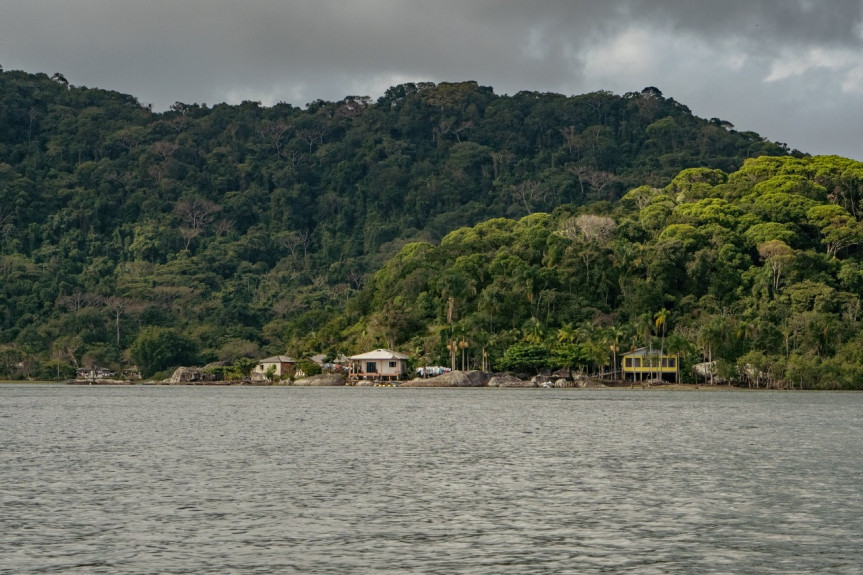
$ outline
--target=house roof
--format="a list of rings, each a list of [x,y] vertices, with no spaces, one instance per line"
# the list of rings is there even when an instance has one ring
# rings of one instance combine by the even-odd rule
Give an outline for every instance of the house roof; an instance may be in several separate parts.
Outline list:
[[[660,356],[660,350],[656,349],[651,350],[645,347],[621,354],[624,357],[642,357],[647,355],[651,355]],[[665,357],[672,357],[677,354],[667,354],[666,352]]]
[[[296,360],[288,356],[284,356],[278,355],[280,356],[273,356],[265,359],[259,360],[259,363],[296,363]]]
[[[378,349],[373,351],[357,355],[352,356],[348,359],[355,360],[405,360],[409,359],[409,356],[404,354],[385,349]]]

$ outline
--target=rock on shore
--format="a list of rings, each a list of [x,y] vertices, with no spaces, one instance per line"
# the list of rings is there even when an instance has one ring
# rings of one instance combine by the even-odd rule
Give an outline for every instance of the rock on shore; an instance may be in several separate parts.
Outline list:
[[[512,375],[500,374],[502,375],[497,375],[491,378],[488,384],[489,386],[505,388],[525,387],[530,388],[537,387],[536,383],[532,381],[523,381]]]
[[[174,372],[170,378],[162,381],[163,384],[176,385],[212,383],[216,379],[213,374],[205,372],[198,368],[184,367],[179,367]]]
[[[491,375],[485,372],[473,370],[469,371],[460,371],[456,370],[437,376],[429,378],[419,378],[402,383],[400,387],[483,387],[487,386]]]
[[[296,380],[293,384],[295,386],[344,386],[346,380],[344,376],[339,374],[320,374]]]
[[[602,388],[607,387],[601,381],[582,375],[578,375],[574,377],[574,381],[573,383],[575,387],[584,388]]]

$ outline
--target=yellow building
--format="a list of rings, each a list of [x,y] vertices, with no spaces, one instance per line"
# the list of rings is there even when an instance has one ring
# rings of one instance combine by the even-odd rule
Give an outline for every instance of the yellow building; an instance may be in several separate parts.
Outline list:
[[[624,379],[636,381],[654,379],[670,379],[679,382],[679,354],[670,355],[666,354],[661,355],[659,350],[645,348],[641,348],[622,355],[622,371],[624,375]]]

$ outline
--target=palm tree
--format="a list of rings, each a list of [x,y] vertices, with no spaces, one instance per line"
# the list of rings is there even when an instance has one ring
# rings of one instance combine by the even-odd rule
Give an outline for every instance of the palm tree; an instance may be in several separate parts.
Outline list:
[[[523,336],[523,340],[529,343],[537,344],[541,344],[545,336],[545,329],[541,321],[535,317],[531,317],[524,325],[522,328]]]
[[[570,321],[563,325],[558,329],[557,334],[557,339],[559,343],[571,343],[575,341],[576,337],[576,330]]]
[[[607,335],[607,341],[610,345],[609,346],[613,356],[613,377],[617,379],[618,366],[617,357],[617,352],[619,349],[619,345],[626,332],[622,327],[613,325],[608,328]]]
[[[656,331],[661,330],[660,364],[659,368],[660,378],[662,373],[662,361],[664,353],[664,343],[667,326],[668,310],[664,307],[654,315]]]
[[[714,352],[718,346],[721,349],[723,333],[725,327],[721,317],[708,314],[703,314],[700,320],[700,329],[697,336],[697,343],[702,351],[702,356],[706,356],[708,365],[710,382],[711,384],[715,383],[716,363],[715,365]]]
[[[677,355],[677,381],[680,381],[681,370],[680,359],[681,357],[688,358],[695,354],[695,346],[689,340],[676,333],[669,336],[667,341],[669,353]]]
[[[648,353],[644,355],[642,361],[647,361],[653,364],[651,359],[653,355],[652,344],[652,331],[654,324],[650,314],[647,312],[638,317],[636,329],[638,337],[642,338],[648,349]]]

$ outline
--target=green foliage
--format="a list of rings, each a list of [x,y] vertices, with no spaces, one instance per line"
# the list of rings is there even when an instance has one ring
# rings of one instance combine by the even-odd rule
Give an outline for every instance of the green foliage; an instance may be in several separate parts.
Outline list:
[[[550,366],[553,362],[552,357],[547,348],[541,345],[526,343],[518,343],[506,349],[502,357],[497,363],[497,367],[502,370],[518,372],[522,373],[527,372],[531,372],[535,373],[540,370]]]
[[[232,365],[233,374],[235,375],[234,379],[239,379],[247,377],[251,374],[251,372],[257,364],[257,360],[250,358],[237,358]]]
[[[623,349],[663,336],[652,317],[667,309],[665,344],[690,349],[691,362],[711,358],[739,382],[743,357],[768,369],[773,386],[860,386],[859,361],[847,345],[860,339],[860,299],[863,295],[863,164],[842,157],[791,157],[783,147],[717,120],[705,121],[654,88],[618,96],[604,91],[571,97],[531,92],[502,97],[475,82],[405,84],[390,88],[377,103],[363,97],[293,106],[175,104],[167,113],[154,113],[128,95],[60,84],[45,75],[6,70],[0,77],[0,365],[5,377],[29,377],[46,370],[70,370],[78,363],[135,361],[148,374],[198,360],[230,362],[230,377],[246,376],[251,359],[272,353],[342,353],[383,346],[422,349],[425,356],[449,364],[448,341],[467,341],[464,353],[469,364],[515,361],[520,346],[541,346],[545,359],[518,364],[525,369],[556,366],[600,372],[613,359],[605,330],[613,323],[632,335],[613,344]],[[559,342],[557,332],[571,325],[572,338]],[[746,380],[762,386],[766,378],[756,375]]]
[[[174,330],[169,328],[147,327],[142,330],[130,348],[130,356],[137,365],[143,378],[149,377],[156,373],[172,367],[194,364],[197,358],[197,350],[193,341]]]
[[[790,229],[787,224],[775,222],[771,221],[754,225],[747,229],[743,235],[749,247],[755,247],[766,242],[774,240],[782,241],[787,244],[793,243],[797,236],[794,230]]]
[[[204,369],[205,372],[216,374],[221,380],[230,381],[242,380],[248,377],[257,364],[257,360],[248,358],[239,358],[230,365],[220,365],[210,366]]]
[[[553,367],[558,368],[582,370],[592,364],[592,358],[588,349],[584,346],[568,342],[557,345],[553,350],[551,363]]]
[[[377,103],[356,95],[337,102],[315,101],[304,110],[283,104],[267,108],[250,101],[237,106],[176,103],[167,113],[154,113],[129,95],[62,84],[42,74],[7,71],[0,75],[0,308],[0,344],[30,345],[28,361],[48,361],[54,339],[77,336],[83,343],[77,357],[108,346],[116,362],[146,326],[173,327],[191,335],[205,360],[228,360],[254,352],[279,352],[289,346],[312,351],[337,351],[341,332],[353,319],[331,321],[346,305],[379,308],[392,294],[379,293],[375,301],[347,302],[399,248],[416,241],[426,249],[454,230],[491,219],[472,241],[498,247],[511,230],[505,216],[617,198],[626,188],[640,184],[665,185],[681,168],[729,169],[767,144],[693,116],[685,107],[652,91],[617,96],[604,92],[572,97],[526,92],[504,97],[474,82],[406,84],[390,88]],[[404,342],[422,314],[397,303],[377,317],[377,339]],[[549,229],[523,228],[525,248],[515,255],[529,265],[560,253],[561,245],[545,245]],[[427,271],[408,261],[404,272],[411,275],[409,297],[432,307],[435,290],[422,291]],[[542,276],[517,279],[533,302],[544,301]],[[462,299],[478,285],[452,278],[462,286],[457,313],[471,313]],[[657,164],[659,147],[679,160]],[[689,179],[719,182],[707,172]],[[515,314],[521,322],[530,309]]]
[[[854,232],[859,224],[843,206],[817,202],[817,186],[781,174],[748,179],[709,172],[702,177],[701,199],[673,198],[657,190],[642,187],[632,191],[616,206],[605,204],[590,206],[590,217],[618,224],[612,240],[592,241],[577,226],[590,223],[563,209],[551,214],[534,214],[518,221],[495,220],[448,234],[439,247],[411,248],[395,258],[369,288],[368,301],[378,301],[366,312],[371,320],[401,293],[416,294],[422,306],[403,299],[401,312],[413,318],[400,337],[418,341],[426,331],[447,333],[436,346],[440,358],[447,358],[446,344],[452,339],[472,340],[481,329],[487,335],[485,348],[497,368],[531,372],[551,367],[594,372],[605,371],[621,350],[648,345],[682,355],[685,370],[699,362],[715,362],[714,373],[743,385],[779,387],[844,387],[862,385],[852,361],[841,358],[847,340],[861,336],[858,320],[863,314],[863,263]],[[755,188],[769,189],[772,176],[790,198],[773,204],[761,202]],[[824,158],[797,159],[784,165],[802,173],[826,169]],[[612,321],[621,326],[613,338],[603,326]],[[689,170],[675,185],[695,180],[698,174]]]
[[[307,376],[311,376],[321,374],[322,370],[321,366],[314,362],[310,360],[306,359],[302,359],[297,362],[298,369],[302,371]]]

